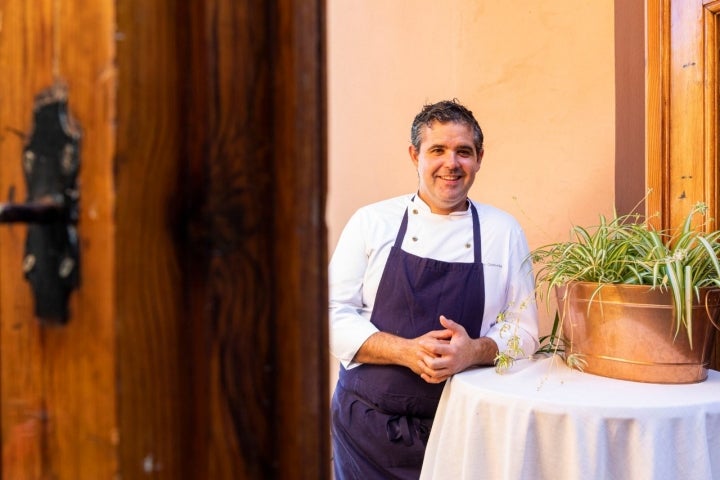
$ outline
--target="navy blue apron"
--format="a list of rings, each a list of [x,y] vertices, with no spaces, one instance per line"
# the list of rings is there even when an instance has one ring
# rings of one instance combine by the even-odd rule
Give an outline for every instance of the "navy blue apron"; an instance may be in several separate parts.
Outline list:
[[[359,480],[418,479],[430,429],[444,384],[429,384],[408,368],[400,366],[364,364],[352,369],[341,369],[332,404],[332,429],[336,480]],[[406,210],[382,275],[370,321],[380,330],[406,338],[415,338],[433,330],[443,329],[438,320],[441,314],[463,325],[472,339],[479,337],[484,310],[485,296],[480,229],[477,211],[470,201],[473,225],[474,263],[445,262],[416,256],[403,251],[401,247],[407,228],[408,214]]]

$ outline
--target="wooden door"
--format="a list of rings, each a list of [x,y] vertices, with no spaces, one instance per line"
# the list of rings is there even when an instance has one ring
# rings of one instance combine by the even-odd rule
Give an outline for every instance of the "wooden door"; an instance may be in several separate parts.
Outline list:
[[[711,220],[707,229],[717,229],[720,211],[718,173],[718,61],[720,17],[720,0],[646,0],[648,54],[647,59],[647,169],[647,186],[653,190],[648,197],[647,210],[649,215],[660,214],[656,223],[666,229],[679,225],[696,202],[703,201],[707,203]],[[713,368],[720,368],[720,341],[717,341]]]
[[[113,168],[116,73],[113,44],[107,40],[113,37],[113,12],[106,2],[63,2],[62,8],[48,0],[33,2],[1,0],[0,9],[0,195],[4,202],[13,190],[16,202],[24,202],[26,189],[21,163],[23,148],[31,131],[34,95],[53,84],[57,74],[68,79],[71,110],[82,126],[80,235],[82,288],[70,297],[71,321],[65,326],[41,326],[34,317],[34,302],[22,271],[26,225],[0,225],[0,419],[3,479],[86,478],[111,478],[119,469],[117,446],[120,440],[118,426],[116,315],[114,209]]]
[[[32,127],[33,95],[61,79],[67,83],[70,111],[82,129],[79,232],[81,285],[70,297],[70,321],[64,326],[41,325],[34,316],[33,299],[22,270],[26,225],[0,225],[0,478],[5,479],[160,479],[329,478],[326,297],[325,172],[324,2],[317,0],[165,0],[149,2],[140,0],[0,0],[0,198],[25,199],[21,152]]]

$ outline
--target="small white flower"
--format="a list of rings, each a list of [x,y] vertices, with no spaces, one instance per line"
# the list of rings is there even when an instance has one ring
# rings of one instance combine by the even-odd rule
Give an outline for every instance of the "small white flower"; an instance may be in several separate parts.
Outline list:
[[[679,248],[673,253],[673,254],[671,258],[670,257],[670,261],[682,261],[686,258],[687,254],[687,249]]]

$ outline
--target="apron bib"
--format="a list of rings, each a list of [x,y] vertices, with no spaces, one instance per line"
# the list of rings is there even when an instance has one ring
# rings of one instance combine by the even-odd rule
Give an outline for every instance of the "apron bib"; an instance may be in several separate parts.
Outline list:
[[[333,438],[337,479],[354,478],[364,479],[418,478],[426,442],[444,384],[429,384],[408,368],[395,365],[380,365],[364,364],[349,370],[342,368],[333,400]],[[408,210],[405,211],[394,245],[391,250],[380,281],[371,321],[379,330],[406,338],[414,338],[433,330],[443,329],[438,320],[441,314],[464,326],[471,338],[479,338],[484,310],[484,280],[479,220],[475,207],[470,203],[473,225],[474,263],[446,262],[411,255],[401,249],[408,222]]]

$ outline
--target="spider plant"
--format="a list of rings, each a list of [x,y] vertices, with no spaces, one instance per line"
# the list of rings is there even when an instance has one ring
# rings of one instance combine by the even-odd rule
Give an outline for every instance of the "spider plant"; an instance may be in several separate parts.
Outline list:
[[[642,221],[638,215],[615,216],[609,220],[602,216],[598,225],[592,228],[573,226],[570,241],[549,244],[531,251],[531,257],[538,267],[537,282],[545,285],[545,295],[549,300],[551,290],[572,281],[595,282],[599,284],[597,292],[606,284],[618,283],[644,285],[667,290],[672,294],[675,319],[675,336],[684,328],[692,343],[692,308],[693,298],[700,300],[702,287],[720,287],[720,264],[717,259],[720,252],[720,231],[703,232],[704,223],[694,229],[692,221],[695,215],[706,216],[708,207],[703,203],[698,203],[689,212],[682,226],[676,232],[656,230],[646,221]]]

